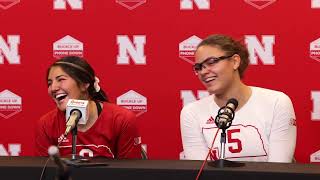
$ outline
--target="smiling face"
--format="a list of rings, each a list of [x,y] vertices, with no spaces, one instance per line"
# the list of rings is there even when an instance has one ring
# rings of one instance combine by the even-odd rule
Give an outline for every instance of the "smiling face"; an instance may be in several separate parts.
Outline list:
[[[239,74],[237,70],[239,66],[240,62],[239,56],[236,54],[229,58],[221,59],[221,60],[209,63],[203,63],[204,67],[197,73],[198,77],[208,90],[210,94],[222,94],[227,92],[231,87],[234,81],[240,79]],[[196,63],[201,63],[213,57],[218,58],[224,56],[229,56],[233,54],[228,54],[220,49],[218,46],[203,45],[198,48],[195,54],[195,59]]]
[[[76,81],[64,71],[63,70],[60,66],[52,66],[49,71],[47,80],[48,82],[48,92],[49,96],[53,99],[57,106],[57,107],[60,111],[64,111],[66,110],[66,106],[69,99],[86,99],[88,98],[87,87],[89,85],[81,84],[78,85]]]

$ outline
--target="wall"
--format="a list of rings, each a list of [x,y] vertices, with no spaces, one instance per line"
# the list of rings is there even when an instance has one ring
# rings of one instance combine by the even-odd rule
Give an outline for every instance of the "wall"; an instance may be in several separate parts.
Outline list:
[[[46,68],[63,54],[73,54],[85,57],[95,69],[103,87],[113,102],[131,109],[137,113],[143,138],[142,142],[147,145],[148,156],[152,159],[178,159],[182,150],[181,145],[179,125],[179,114],[183,105],[207,94],[204,88],[192,71],[193,51],[198,42],[210,34],[219,33],[228,34],[247,43],[251,55],[250,64],[243,81],[249,85],[265,87],[285,92],[291,97],[296,112],[298,129],[298,139],[295,158],[300,162],[320,161],[320,141],[319,137],[320,123],[320,84],[317,78],[320,62],[320,35],[318,24],[320,13],[320,0],[281,1],[277,0],[187,0],[176,1],[138,0],[91,1],[87,0],[48,0],[34,1],[0,0],[0,155],[18,155],[22,156],[33,155],[34,123],[44,113],[55,107],[52,101],[47,95],[46,78]]]

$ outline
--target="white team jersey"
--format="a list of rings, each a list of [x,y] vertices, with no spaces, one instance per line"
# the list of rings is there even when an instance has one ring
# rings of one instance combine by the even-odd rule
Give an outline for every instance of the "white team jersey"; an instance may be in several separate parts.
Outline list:
[[[250,87],[252,90],[252,94],[247,103],[235,112],[235,117],[230,128],[227,129],[226,134],[225,158],[230,160],[239,161],[254,161],[291,162],[293,157],[296,140],[296,136],[295,113],[290,98],[282,92],[256,87]],[[214,120],[220,108],[214,101],[214,94],[198,101],[189,104],[184,107],[181,112],[181,130],[184,152],[186,159],[200,160],[204,160],[208,153],[212,146],[210,156],[212,160],[218,159],[221,152],[221,147],[220,142],[221,130],[217,128]]]

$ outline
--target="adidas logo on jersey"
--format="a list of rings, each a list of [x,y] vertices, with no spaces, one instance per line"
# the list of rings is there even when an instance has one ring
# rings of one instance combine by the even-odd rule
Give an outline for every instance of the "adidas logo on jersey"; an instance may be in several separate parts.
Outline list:
[[[206,124],[214,124],[215,122],[214,118],[212,117],[210,117],[206,122]]]
[[[65,138],[64,139],[64,134],[60,134],[62,135],[58,138],[58,143],[59,143],[63,140],[64,143],[69,143],[69,139]]]
[[[296,119],[292,118],[290,120],[290,125],[292,126],[296,126]]]

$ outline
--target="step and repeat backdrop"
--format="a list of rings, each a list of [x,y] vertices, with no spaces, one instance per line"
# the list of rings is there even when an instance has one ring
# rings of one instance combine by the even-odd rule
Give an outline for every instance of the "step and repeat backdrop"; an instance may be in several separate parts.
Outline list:
[[[39,1],[21,0],[0,0],[0,156],[33,156],[35,123],[43,114],[56,107],[47,94],[46,71],[49,65],[59,58],[68,55],[84,56],[94,68],[101,81],[100,85],[107,93],[111,102],[127,108],[136,113],[142,137],[142,143],[150,159],[178,159],[183,157],[179,124],[180,111],[184,105],[208,95],[204,88],[192,71],[195,47],[202,39],[211,34],[228,34],[241,41],[248,47],[250,54],[250,64],[243,81],[249,85],[263,87],[283,91],[291,97],[297,117],[298,136],[295,157],[298,162],[320,162],[320,83],[318,76],[320,65],[320,33],[319,29],[320,7],[320,0],[300,0],[296,1],[274,0],[43,0]]]

